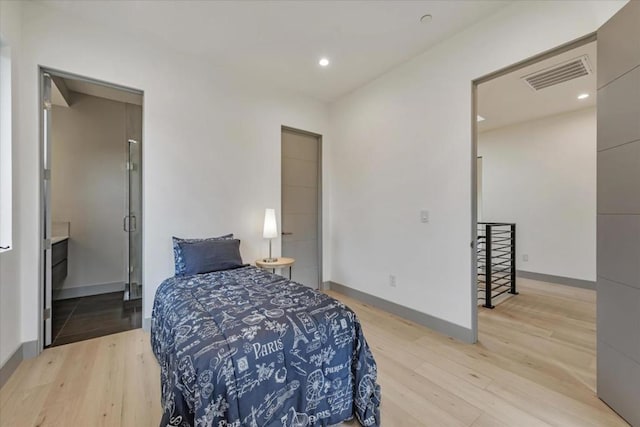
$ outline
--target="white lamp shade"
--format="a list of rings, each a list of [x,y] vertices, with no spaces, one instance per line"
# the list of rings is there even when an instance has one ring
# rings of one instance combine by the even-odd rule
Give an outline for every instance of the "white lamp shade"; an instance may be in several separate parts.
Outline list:
[[[272,238],[276,238],[278,235],[277,229],[277,225],[275,213],[275,209],[265,209],[265,216],[263,232],[263,237],[268,239]]]

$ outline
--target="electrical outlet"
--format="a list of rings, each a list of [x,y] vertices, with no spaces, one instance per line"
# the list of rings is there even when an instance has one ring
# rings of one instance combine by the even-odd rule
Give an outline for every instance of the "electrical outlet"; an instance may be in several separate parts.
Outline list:
[[[395,288],[396,286],[396,276],[394,275],[390,275],[389,278],[389,284],[390,286]]]
[[[523,254],[522,258],[524,262],[528,262],[529,261],[529,257],[528,254]]]
[[[427,210],[421,210],[420,213],[420,219],[422,223],[428,223],[429,221],[429,211]]]

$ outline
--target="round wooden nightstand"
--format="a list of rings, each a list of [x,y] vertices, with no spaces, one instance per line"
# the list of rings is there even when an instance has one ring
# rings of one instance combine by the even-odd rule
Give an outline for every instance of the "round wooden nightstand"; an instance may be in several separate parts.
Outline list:
[[[292,267],[295,262],[295,258],[281,257],[274,262],[267,262],[262,259],[256,260],[255,263],[257,267],[268,269],[272,269],[274,274],[276,269],[289,267],[289,279],[291,279]]]

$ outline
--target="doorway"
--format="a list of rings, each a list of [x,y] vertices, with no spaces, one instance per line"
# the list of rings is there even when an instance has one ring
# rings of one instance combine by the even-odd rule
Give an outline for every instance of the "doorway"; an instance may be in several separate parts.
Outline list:
[[[536,376],[530,380],[540,387],[556,388],[552,381],[559,377],[578,395],[595,396],[596,392],[596,227],[597,117],[596,113],[598,54],[595,37],[555,50],[476,84],[475,150],[482,161],[476,164],[476,215],[483,218],[477,222],[477,325],[480,344],[519,367],[536,366]],[[577,288],[578,283],[591,289]]]
[[[292,280],[315,289],[320,289],[321,279],[322,230],[321,225],[322,196],[321,173],[322,137],[316,134],[286,127],[282,127],[281,134],[281,150],[282,238],[282,255],[296,259],[292,272]]]
[[[640,424],[640,413],[635,396],[640,395],[640,349],[637,338],[637,329],[632,327],[640,316],[640,278],[637,267],[637,256],[640,252],[640,199],[637,191],[638,174],[640,170],[640,130],[637,119],[640,113],[640,50],[636,41],[640,39],[640,30],[637,23],[640,18],[640,3],[631,0],[594,33],[553,50],[476,80],[472,84],[472,157],[475,161],[478,152],[478,86],[506,74],[597,40],[597,88],[594,94],[576,94],[579,100],[597,95],[597,135],[595,147],[597,174],[595,182],[597,190],[596,287],[590,306],[592,317],[587,323],[590,329],[580,345],[590,347],[586,365],[579,355],[541,350],[549,342],[556,340],[569,342],[572,351],[576,349],[575,334],[552,331],[548,338],[532,333],[528,333],[528,354],[523,356],[530,364],[542,366],[552,354],[556,368],[586,370],[592,377],[586,378],[580,373],[564,375],[575,383],[576,390],[587,385],[590,393],[594,393],[631,425]],[[478,240],[475,232],[477,223],[476,170],[473,160],[471,177],[473,242],[472,248],[472,327],[477,339],[478,326],[477,289],[477,259],[475,255]],[[571,309],[569,305],[556,302],[554,311],[549,315],[551,328],[575,325],[575,318],[568,316],[551,317]],[[523,330],[540,327],[539,323],[530,322],[521,324]],[[488,200],[487,180],[483,178],[483,198]],[[489,168],[488,155],[483,155],[483,171]],[[571,304],[581,305],[579,298],[571,297],[566,300]],[[541,355],[545,358],[537,362],[527,358]],[[506,342],[517,345],[512,333]],[[514,349],[512,344],[503,348],[508,352]],[[543,80],[536,83],[547,84],[550,80]],[[518,332],[511,321],[510,329]],[[537,376],[543,373],[538,368]]]
[[[486,222],[479,222],[479,236],[487,243],[490,228],[493,240],[491,259],[482,255],[478,266],[493,264],[493,274],[487,274],[486,268],[479,272],[479,297],[492,297],[482,305],[487,307],[511,297],[511,286],[522,280],[529,279],[558,284],[578,285],[594,290],[596,278],[596,144],[597,52],[596,41],[588,43],[541,60],[478,85],[477,150],[483,161],[482,166],[478,165],[478,215],[483,212]],[[489,283],[493,297],[483,288]]]
[[[43,248],[42,255],[42,292],[43,298],[42,347],[60,345],[141,327],[142,289],[142,92],[54,70],[41,69],[41,77],[42,223]]]
[[[595,108],[595,70],[596,62],[595,47],[596,34],[591,34],[473,81],[472,162],[472,228],[474,235],[472,250],[472,325],[476,338],[478,331],[478,309],[479,293],[493,291],[485,288],[487,280],[480,279],[479,274],[489,275],[484,271],[490,263],[485,257],[488,251],[482,252],[483,260],[479,259],[478,251],[484,250],[486,230],[480,231],[480,227],[487,227],[481,221],[502,224],[495,227],[498,233],[504,233],[500,237],[512,239],[513,247],[504,249],[513,252],[501,255],[509,257],[509,261],[497,260],[503,264],[497,268],[497,284],[503,287],[495,290],[496,296],[507,297],[512,293],[512,285],[518,282],[516,272],[527,268],[531,263],[528,251],[522,253],[523,244],[531,244],[526,238],[522,241],[523,234],[541,239],[548,230],[536,223],[535,218],[548,218],[557,212],[542,212],[541,207],[535,204],[529,207],[508,200],[508,194],[526,197],[529,191],[536,191],[535,197],[547,204],[544,192],[540,193],[542,173],[527,178],[508,171],[517,165],[513,152],[500,156],[498,162],[492,150],[479,150],[479,140],[493,131],[520,126],[525,132],[540,125],[536,123],[526,127],[527,123],[543,118],[589,107]],[[513,129],[508,136],[513,144],[502,144],[512,151],[533,143],[533,137],[524,137]],[[593,238],[591,244],[595,248],[595,203],[594,199],[593,224],[587,225]],[[585,103],[583,99],[577,99],[586,89],[592,97]],[[552,269],[551,277],[560,278],[564,275]],[[541,161],[538,155],[530,164],[535,174],[535,161]],[[526,230],[522,229],[523,222],[531,222]],[[522,99],[515,99],[513,92],[520,93]],[[595,200],[595,181],[591,189]],[[595,154],[595,134],[593,134],[594,147],[591,154]],[[531,216],[524,221],[519,215]],[[589,281],[595,282],[595,271]],[[505,230],[513,228],[513,232],[507,234]],[[595,113],[593,113],[593,124],[595,129]],[[531,184],[532,188],[521,189]],[[592,261],[595,265],[595,250]],[[516,212],[519,208],[523,208],[521,213]],[[529,100],[518,105],[523,99]]]

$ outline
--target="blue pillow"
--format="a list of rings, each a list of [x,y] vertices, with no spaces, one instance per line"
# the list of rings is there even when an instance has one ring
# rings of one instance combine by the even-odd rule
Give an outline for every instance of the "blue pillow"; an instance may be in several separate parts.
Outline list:
[[[192,243],[206,241],[210,240],[233,239],[234,235],[232,234],[223,235],[223,236],[208,238],[182,239],[174,236],[173,238],[174,261],[175,269],[175,276],[185,276],[185,264],[183,258],[182,251],[180,247],[180,243]]]
[[[185,275],[193,275],[237,268],[243,266],[243,264],[239,249],[240,244],[240,240],[236,239],[214,239],[191,243],[183,242],[179,244],[185,265]]]

